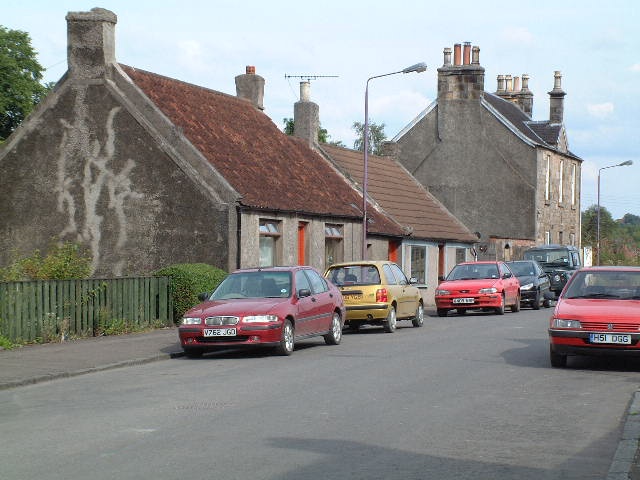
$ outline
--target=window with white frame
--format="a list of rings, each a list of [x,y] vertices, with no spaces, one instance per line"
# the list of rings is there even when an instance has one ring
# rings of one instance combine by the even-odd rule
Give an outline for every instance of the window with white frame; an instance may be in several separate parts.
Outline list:
[[[280,240],[281,236],[280,227],[280,222],[272,220],[260,220],[259,225],[259,266],[273,266],[278,264],[279,255],[278,250],[280,246]]]
[[[551,244],[551,232],[549,231],[545,231],[545,244]]]
[[[416,279],[419,284],[426,284],[426,269],[427,247],[423,245],[410,245],[410,269],[409,276]]]
[[[563,201],[563,192],[564,170],[564,161],[560,161],[559,167],[559,171],[558,192],[558,203],[562,203]]]
[[[576,164],[572,164],[571,167],[571,205],[574,206],[576,205],[576,172],[577,174]]]
[[[545,184],[545,201],[548,202],[550,201],[550,186],[551,188],[550,177],[551,173],[550,168],[550,155],[547,154],[545,157],[546,159],[546,163]]]
[[[325,268],[334,263],[338,263],[343,261],[343,252],[344,248],[343,237],[343,226],[335,224],[325,224]]]

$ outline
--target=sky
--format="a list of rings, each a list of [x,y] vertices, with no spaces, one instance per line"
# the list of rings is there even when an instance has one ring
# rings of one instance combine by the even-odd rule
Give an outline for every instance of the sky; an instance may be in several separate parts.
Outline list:
[[[443,63],[443,49],[467,41],[480,48],[480,63],[485,69],[485,91],[496,92],[498,75],[530,75],[529,86],[534,95],[533,120],[549,119],[549,91],[553,89],[554,71],[561,71],[564,97],[564,121],[571,152],[583,159],[581,209],[597,204],[597,178],[600,171],[600,204],[617,219],[628,213],[640,216],[640,34],[640,7],[636,0],[567,0],[520,2],[458,0],[454,2],[351,0],[296,1],[282,0],[153,0],[5,0],[0,17],[0,26],[29,33],[40,64],[46,69],[44,81],[57,81],[66,71],[66,13],[101,7],[116,13],[116,60],[121,63],[233,95],[236,77],[250,64],[265,80],[265,113],[282,129],[284,118],[293,118],[293,105],[299,98],[301,80],[311,81],[311,100],[319,105],[321,125],[333,139],[353,148],[355,121],[364,122],[365,89],[368,78],[401,70],[418,62],[427,62],[428,70],[423,73],[398,74],[370,80],[368,101],[370,121],[384,125],[387,139],[392,139],[437,97],[437,70]],[[602,169],[631,159],[634,165]]]

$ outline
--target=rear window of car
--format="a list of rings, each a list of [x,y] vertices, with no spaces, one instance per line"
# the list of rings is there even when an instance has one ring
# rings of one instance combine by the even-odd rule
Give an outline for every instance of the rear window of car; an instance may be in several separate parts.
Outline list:
[[[376,266],[372,265],[350,265],[331,268],[328,272],[327,277],[335,284],[339,286],[352,285],[372,285],[380,283],[380,275]]]

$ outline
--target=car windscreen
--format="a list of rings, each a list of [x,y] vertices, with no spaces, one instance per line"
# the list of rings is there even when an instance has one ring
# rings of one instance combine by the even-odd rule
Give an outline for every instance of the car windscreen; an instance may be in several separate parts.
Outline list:
[[[380,275],[376,265],[350,265],[348,266],[338,266],[330,269],[327,273],[327,278],[333,283],[338,286],[361,285],[369,285],[380,284]]]
[[[572,299],[582,298],[587,299],[607,299],[640,300],[640,271],[582,271],[573,275],[567,289],[563,294],[563,298]]]
[[[210,297],[210,300],[222,300],[246,298],[290,297],[292,288],[291,272],[251,271],[253,272],[241,272],[233,273],[226,277]]]
[[[537,261],[541,264],[546,265],[569,266],[569,252],[565,249],[545,249],[543,250],[532,250],[524,253],[524,259]]]
[[[508,263],[509,267],[516,276],[532,276],[536,275],[536,272],[534,264],[527,262],[512,262]]]
[[[499,276],[498,269],[496,264],[465,264],[463,265],[456,265],[452,270],[447,277],[447,280],[461,280],[484,279],[497,279]]]

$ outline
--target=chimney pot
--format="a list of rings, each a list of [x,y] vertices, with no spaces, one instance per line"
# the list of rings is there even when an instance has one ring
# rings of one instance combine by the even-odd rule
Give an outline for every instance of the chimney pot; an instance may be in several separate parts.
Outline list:
[[[255,74],[256,72],[255,66],[246,66],[246,74]]]
[[[528,74],[522,74],[522,91],[528,91],[528,84],[529,78],[530,78]]]
[[[463,53],[463,64],[466,65],[470,65],[471,44],[470,42],[464,42]]]
[[[474,46],[472,50],[472,64],[474,65],[478,65],[480,64],[479,59],[479,55],[480,49],[478,46]]]
[[[514,77],[514,82],[513,89],[515,92],[519,92],[520,90],[520,78],[517,76]]]
[[[300,101],[304,101],[306,102],[310,101],[310,82],[308,81],[304,81],[300,82]]]
[[[511,92],[513,91],[512,82],[512,77],[511,75],[507,75],[505,76],[506,84],[506,90],[507,92]]]
[[[446,47],[443,52],[444,56],[444,62],[443,66],[447,67],[450,66],[451,66],[451,61],[452,49],[448,47]]]
[[[458,44],[454,44],[454,65],[456,66],[460,66],[461,64],[461,44],[457,43]]]
[[[505,92],[505,76],[501,74],[502,75],[498,75],[497,80],[497,93],[501,93]]]

